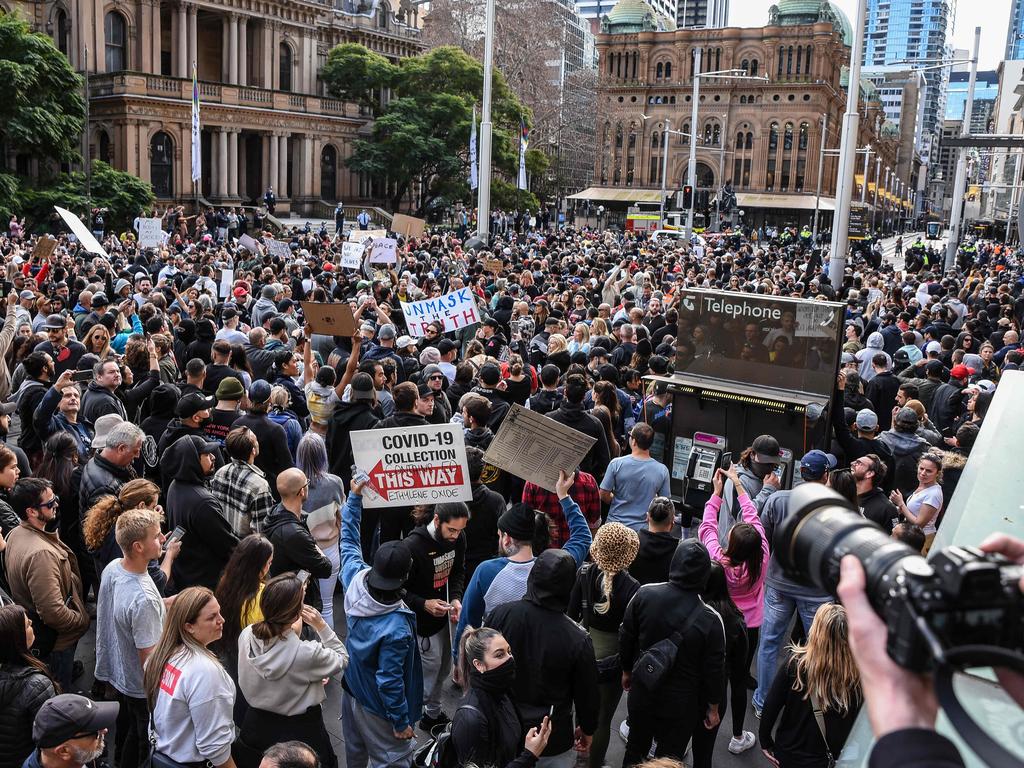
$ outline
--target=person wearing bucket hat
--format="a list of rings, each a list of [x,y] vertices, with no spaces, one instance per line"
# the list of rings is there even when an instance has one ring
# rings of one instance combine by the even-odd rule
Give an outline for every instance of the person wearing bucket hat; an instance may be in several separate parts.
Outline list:
[[[346,756],[348,765],[381,765],[410,766],[415,745],[415,726],[421,716],[423,703],[423,677],[415,626],[415,614],[403,603],[404,585],[412,566],[412,557],[404,541],[389,541],[380,545],[369,567],[362,555],[360,534],[363,483],[353,480],[342,513],[341,554],[341,578],[345,593],[345,613],[348,625],[346,643],[349,659],[341,707]]]
[[[590,768],[601,768],[604,763],[609,741],[612,719],[622,693],[621,678],[622,669],[618,662],[618,630],[629,602],[640,588],[640,583],[627,571],[639,552],[639,537],[637,532],[619,523],[610,522],[598,529],[590,549],[591,563],[584,564],[579,570],[571,596],[568,614],[570,618],[581,623],[590,635],[598,665],[600,699],[597,725],[592,741],[588,760]]]

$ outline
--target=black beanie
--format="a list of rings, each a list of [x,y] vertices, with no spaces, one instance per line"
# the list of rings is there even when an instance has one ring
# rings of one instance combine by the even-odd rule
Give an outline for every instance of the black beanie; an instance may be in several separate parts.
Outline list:
[[[522,503],[518,503],[513,505],[499,517],[497,527],[501,531],[518,541],[532,541],[535,535],[535,520],[536,512],[527,505]]]

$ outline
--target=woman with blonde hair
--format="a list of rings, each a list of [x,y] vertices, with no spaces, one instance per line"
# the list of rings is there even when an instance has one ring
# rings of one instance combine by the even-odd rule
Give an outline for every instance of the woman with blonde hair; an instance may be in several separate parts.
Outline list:
[[[590,347],[590,327],[585,323],[579,322],[575,324],[573,331],[573,337],[568,346],[570,355],[574,355],[578,352],[589,353]]]
[[[286,435],[288,448],[294,462],[297,455],[298,444],[303,434],[303,428],[296,413],[291,409],[292,399],[288,389],[280,385],[274,385],[271,390],[270,407],[267,418],[283,427]]]
[[[562,334],[554,333],[549,336],[547,347],[547,355],[546,362],[557,366],[562,374],[564,375],[568,369],[571,362],[571,356],[568,351],[568,344],[566,339]]]
[[[612,719],[622,694],[621,677],[622,669],[618,663],[619,643],[618,630],[629,602],[639,589],[641,584],[627,571],[639,552],[639,538],[637,532],[619,523],[613,522],[601,526],[595,535],[590,548],[592,563],[587,563],[578,571],[576,582],[571,592],[568,615],[581,623],[590,635],[598,662],[599,700],[598,723],[594,733],[589,755],[589,768],[600,768],[604,764],[609,741]]]
[[[852,728],[862,701],[860,674],[849,646],[849,628],[846,612],[840,604],[826,603],[818,608],[811,626],[806,644],[790,647],[790,659],[778,672],[765,701],[760,724],[760,741],[764,754],[773,764],[782,768],[797,766],[809,768],[830,766],[838,756]]]
[[[112,356],[112,349],[110,344],[111,338],[109,330],[102,323],[95,323],[85,335],[82,341],[88,353],[95,354],[100,360],[104,360]]]
[[[160,639],[147,660],[144,671],[144,686],[156,739],[155,751],[168,760],[178,764],[193,765],[209,764],[216,768],[235,768],[231,750],[235,735],[232,713],[235,696],[235,687],[229,675],[208,646],[221,638],[224,621],[220,613],[220,606],[213,593],[205,587],[191,587],[179,593],[169,608]]]

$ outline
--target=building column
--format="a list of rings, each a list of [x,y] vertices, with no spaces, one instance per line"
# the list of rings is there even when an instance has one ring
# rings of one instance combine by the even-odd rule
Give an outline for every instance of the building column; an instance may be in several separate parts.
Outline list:
[[[300,165],[301,169],[300,190],[300,196],[305,197],[313,197],[313,167],[312,154],[313,142],[310,136],[307,134],[301,138],[300,153]]]
[[[278,137],[279,143],[278,159],[279,163],[278,176],[278,181],[280,186],[280,190],[277,194],[278,198],[284,199],[289,197],[288,178],[288,154],[289,148],[288,139],[288,135],[283,134]]]
[[[240,130],[234,128],[228,135],[228,185],[227,193],[229,197],[234,198],[239,197],[239,142]]]
[[[271,42],[271,48],[269,54],[266,58],[270,63],[270,71],[271,79],[266,87],[270,88],[276,91],[280,89],[280,67],[279,63],[281,35],[281,23],[275,20],[271,22],[272,29]]]
[[[228,195],[228,130],[222,127],[217,129],[217,149],[216,153],[217,157],[217,172],[215,176],[215,197],[222,201]]]
[[[238,84],[239,58],[239,54],[238,35],[239,31],[238,24],[238,14],[229,12],[228,17],[228,82],[231,84]]]
[[[160,0],[154,0],[153,5],[153,10],[151,16],[151,40],[150,73],[157,75],[162,75],[162,70],[161,62],[162,58],[162,36],[161,13],[161,5]]]
[[[239,54],[238,59],[239,75],[238,84],[244,86],[248,85],[248,62],[247,29],[247,17],[242,16],[239,20]]]
[[[180,4],[174,7],[175,27],[177,31],[176,36],[177,61],[174,71],[176,77],[181,78],[187,78],[189,75],[188,50],[188,42],[187,12],[185,4]]]
[[[261,87],[268,89],[273,88],[273,54],[274,32],[272,26],[273,22],[265,20],[262,23],[262,53],[261,58],[263,62],[263,69]]]
[[[321,155],[324,143],[324,140],[320,138],[313,138],[312,142],[310,172],[311,180],[311,197],[318,199],[321,197]]]
[[[275,195],[283,197],[280,191],[279,174],[279,159],[278,155],[280,146],[278,134],[270,134],[267,138],[269,145],[269,172],[268,176],[269,180],[268,185],[274,189]]]
[[[190,71],[191,63],[197,63],[197,51],[198,47],[197,40],[197,20],[198,8],[194,5],[188,5],[188,54],[186,66],[186,77],[190,76]]]

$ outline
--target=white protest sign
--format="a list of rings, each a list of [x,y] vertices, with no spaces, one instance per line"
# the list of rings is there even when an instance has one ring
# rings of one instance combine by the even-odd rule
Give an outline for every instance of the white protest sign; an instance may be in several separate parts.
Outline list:
[[[244,248],[252,254],[257,256],[259,253],[258,242],[253,238],[247,234],[243,234],[238,240],[239,246]]]
[[[223,298],[231,298],[232,288],[234,280],[234,269],[221,269],[221,279],[219,287],[219,295]]]
[[[364,247],[361,243],[355,242],[347,242],[342,244],[341,258],[339,264],[342,268],[355,269],[359,269],[362,263],[362,259],[364,251]]]
[[[474,295],[468,287],[438,297],[409,303],[401,302],[402,308],[410,335],[417,338],[424,336],[428,325],[432,322],[443,322],[445,332],[453,331],[481,322]]]
[[[142,248],[155,248],[160,246],[163,241],[163,235],[160,218],[139,218],[139,246]]]
[[[109,258],[107,253],[86,226],[76,215],[69,211],[58,206],[54,206],[55,209],[68,226],[87,252],[94,253],[101,255],[105,258]]]
[[[463,432],[461,425],[444,424],[415,427],[354,431],[351,436],[354,464],[369,475],[369,482],[363,492],[363,506],[367,508],[424,505],[453,501],[472,501],[472,491],[469,483]]]
[[[397,239],[383,237],[381,238],[375,238],[370,245],[370,250],[369,263],[379,263],[392,264],[397,262]]]
[[[271,238],[264,238],[264,243],[270,255],[287,259],[292,257],[291,249],[288,244]]]
[[[364,230],[354,229],[349,231],[348,237],[348,241],[362,243],[369,239],[384,238],[388,234],[386,230]]]

